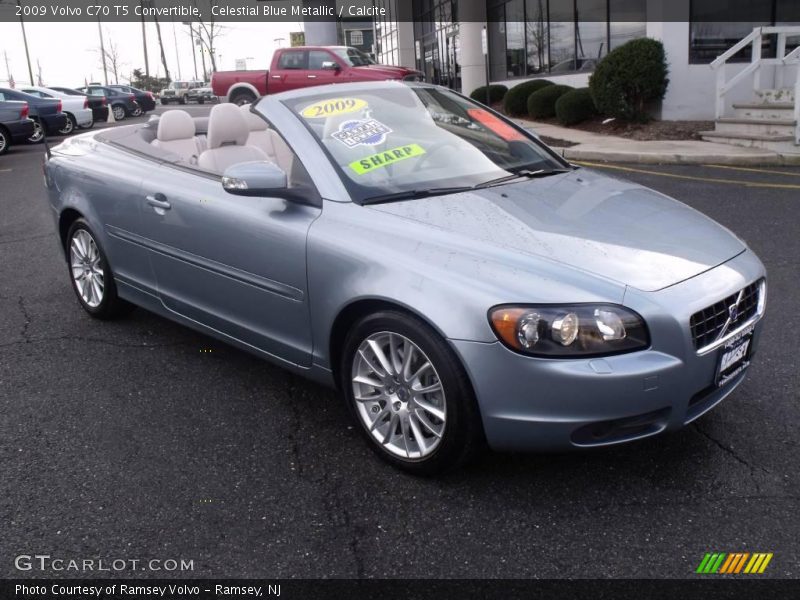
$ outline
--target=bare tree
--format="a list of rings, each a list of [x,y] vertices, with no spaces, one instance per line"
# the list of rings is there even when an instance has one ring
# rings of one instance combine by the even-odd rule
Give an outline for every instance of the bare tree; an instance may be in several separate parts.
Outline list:
[[[101,55],[101,60],[103,57],[103,53],[105,56],[105,63],[113,74],[114,76],[114,83],[119,85],[119,76],[123,63],[120,57],[118,46],[111,38],[108,32],[105,33],[108,38],[108,43],[103,47],[97,48],[96,52]]]
[[[215,44],[218,37],[224,34],[224,27],[214,20],[212,8],[218,4],[217,0],[208,0],[209,6],[208,15],[210,20],[205,22],[199,21],[189,24],[192,29],[194,34],[200,41],[202,51],[207,51],[210,57],[212,73],[217,70]],[[193,4],[197,7],[197,0],[193,0]],[[208,78],[204,72],[204,80]]]

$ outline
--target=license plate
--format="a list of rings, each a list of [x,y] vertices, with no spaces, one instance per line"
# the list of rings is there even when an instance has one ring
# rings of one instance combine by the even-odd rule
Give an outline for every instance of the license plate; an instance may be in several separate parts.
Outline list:
[[[744,371],[750,365],[750,353],[752,345],[752,339],[754,326],[750,326],[729,340],[720,350],[716,373],[715,382],[718,387],[722,387],[728,383]]]

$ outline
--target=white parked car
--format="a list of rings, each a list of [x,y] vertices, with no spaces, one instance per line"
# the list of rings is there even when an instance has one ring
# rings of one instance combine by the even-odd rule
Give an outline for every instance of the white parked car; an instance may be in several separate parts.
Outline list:
[[[69,135],[77,128],[90,128],[94,126],[93,114],[89,106],[88,98],[84,96],[69,95],[46,87],[38,86],[20,86],[19,90],[39,97],[48,98],[56,98],[62,100],[63,112],[67,114],[68,120],[64,128],[58,131],[63,135]]]

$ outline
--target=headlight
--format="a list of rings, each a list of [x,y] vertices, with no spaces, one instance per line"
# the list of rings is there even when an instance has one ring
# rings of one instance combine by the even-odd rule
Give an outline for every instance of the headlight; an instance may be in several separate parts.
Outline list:
[[[606,304],[576,304],[571,305],[499,306],[489,310],[489,319],[496,336],[509,348],[522,353],[539,356],[564,357],[582,357],[624,353],[649,347],[649,336],[645,322],[638,314],[622,306]]]

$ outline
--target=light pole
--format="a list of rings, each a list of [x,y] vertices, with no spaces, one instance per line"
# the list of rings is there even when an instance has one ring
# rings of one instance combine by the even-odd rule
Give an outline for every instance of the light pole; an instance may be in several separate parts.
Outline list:
[[[31,86],[34,84],[33,74],[30,59],[28,46],[25,27],[24,22],[22,17],[22,13],[20,10],[20,16],[19,18],[21,26],[24,44],[29,74]],[[21,1],[17,0],[17,6],[20,7],[20,2]]]
[[[184,25],[188,25],[190,29],[190,36],[192,48],[192,52],[194,71],[194,77],[196,81],[198,79],[197,70],[196,51],[196,47],[193,28],[190,22],[183,22]],[[205,72],[203,81],[205,81]]]
[[[98,18],[98,27],[100,40],[102,61],[105,85],[108,86],[108,78],[106,60],[106,55],[104,45],[104,39],[100,20]]]

